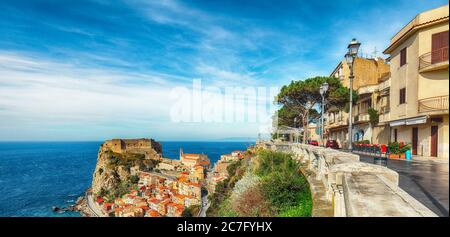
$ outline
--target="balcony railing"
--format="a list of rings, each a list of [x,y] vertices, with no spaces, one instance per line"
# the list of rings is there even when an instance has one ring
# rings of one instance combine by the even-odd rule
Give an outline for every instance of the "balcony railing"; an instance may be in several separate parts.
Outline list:
[[[448,110],[449,106],[449,97],[448,95],[446,96],[440,96],[423,99],[419,100],[418,102],[418,109],[419,113],[436,111],[447,110]]]
[[[419,70],[420,70],[434,64],[446,61],[448,61],[448,47],[443,47],[445,48],[438,49],[424,54],[419,57]]]

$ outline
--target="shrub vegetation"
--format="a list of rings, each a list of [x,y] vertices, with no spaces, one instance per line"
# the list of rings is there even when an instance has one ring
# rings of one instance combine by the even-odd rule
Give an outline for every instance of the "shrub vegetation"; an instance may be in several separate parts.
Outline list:
[[[207,216],[281,216],[285,217],[300,216],[311,216],[312,202],[309,186],[306,179],[300,171],[300,167],[296,161],[292,159],[291,155],[284,153],[265,150],[261,150],[257,152],[256,157],[240,160],[233,163],[228,166],[229,178],[217,184],[215,192],[210,197],[211,206],[208,209]]]

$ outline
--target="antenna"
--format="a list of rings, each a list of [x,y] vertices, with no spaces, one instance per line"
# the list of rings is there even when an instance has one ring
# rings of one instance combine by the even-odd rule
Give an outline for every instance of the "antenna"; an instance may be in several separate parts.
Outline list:
[[[374,51],[372,52],[373,56],[373,58],[376,58],[377,56],[378,51],[377,50],[376,45],[374,48]]]

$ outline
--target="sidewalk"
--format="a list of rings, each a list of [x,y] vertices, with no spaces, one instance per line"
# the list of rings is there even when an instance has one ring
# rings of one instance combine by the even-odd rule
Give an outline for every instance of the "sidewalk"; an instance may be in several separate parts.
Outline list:
[[[446,164],[449,164],[449,159],[445,158],[435,157],[431,157],[421,156],[413,155],[412,157],[412,161],[423,162],[434,162]]]
[[[398,159],[388,159],[387,167],[399,173],[399,186],[408,193],[439,216],[448,217],[449,215],[449,169],[448,160],[438,159],[435,157],[421,157],[413,156],[412,160]],[[359,154],[361,162],[374,163],[373,156]]]

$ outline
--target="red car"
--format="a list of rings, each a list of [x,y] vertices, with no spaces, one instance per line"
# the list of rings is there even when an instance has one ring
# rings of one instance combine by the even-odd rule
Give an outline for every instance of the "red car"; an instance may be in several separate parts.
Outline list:
[[[339,148],[339,146],[336,140],[328,140],[326,143],[326,148],[340,149]]]
[[[314,140],[310,140],[312,141],[309,141],[309,145],[318,146],[319,146],[319,145],[318,141]]]

